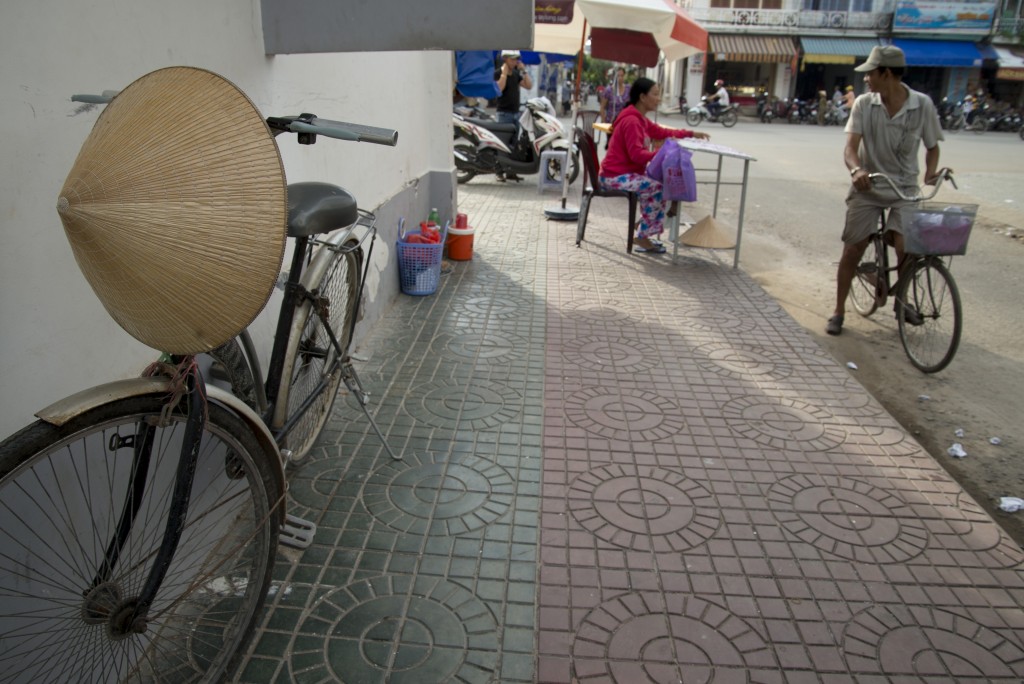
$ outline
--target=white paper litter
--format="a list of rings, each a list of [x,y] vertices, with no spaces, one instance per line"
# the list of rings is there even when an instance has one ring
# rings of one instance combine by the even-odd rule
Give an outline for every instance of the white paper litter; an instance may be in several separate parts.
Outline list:
[[[854,370],[858,370],[858,368],[857,364],[851,361],[847,362],[846,366],[851,369]]]
[[[999,445],[1001,445],[1001,439],[998,437],[993,436],[989,440],[990,444],[998,446]]]
[[[1000,497],[999,502],[999,508],[1005,512],[1016,512],[1024,508],[1024,499],[1016,497]]]
[[[918,400],[921,401],[928,401],[932,398],[930,396],[925,394],[922,394],[918,396]]]
[[[967,452],[964,450],[963,446],[959,443],[954,443],[947,449],[947,453],[951,456],[955,458],[963,458],[967,456]]]
[[[955,429],[954,433],[956,437],[960,438],[964,437],[964,432],[963,428],[959,428]]]

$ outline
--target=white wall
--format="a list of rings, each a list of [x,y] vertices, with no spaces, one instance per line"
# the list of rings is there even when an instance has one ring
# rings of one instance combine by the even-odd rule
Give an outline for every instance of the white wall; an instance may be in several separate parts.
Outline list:
[[[220,74],[244,90],[264,116],[311,112],[324,117],[399,129],[399,145],[395,148],[322,139],[314,146],[299,146],[291,135],[279,137],[288,181],[324,180],[345,186],[366,209],[385,205],[395,196],[418,197],[423,179],[451,173],[450,94],[451,52],[355,53],[328,55],[264,55],[259,0],[107,0],[37,0],[31,4],[4,0],[0,33],[3,57],[0,61],[0,118],[6,131],[0,140],[0,353],[0,439],[33,420],[33,412],[69,394],[112,379],[135,376],[156,354],[124,333],[106,313],[77,268],[54,205],[59,191],[100,110],[80,111],[69,95],[122,88],[149,71],[171,65],[198,66]],[[385,225],[385,239],[378,243],[374,260],[386,265],[395,229]]]

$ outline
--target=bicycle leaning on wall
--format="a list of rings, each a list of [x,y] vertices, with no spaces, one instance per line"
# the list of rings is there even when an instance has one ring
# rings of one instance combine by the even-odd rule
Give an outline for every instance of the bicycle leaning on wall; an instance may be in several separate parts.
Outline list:
[[[313,528],[285,513],[285,463],[315,442],[342,381],[366,404],[347,353],[365,277],[363,246],[374,233],[372,214],[357,209],[354,197],[337,186],[308,182],[286,187],[274,135],[288,130],[310,145],[320,136],[395,145],[397,132],[301,116],[263,119],[247,97],[221,77],[200,69],[173,67],[145,75],[117,95],[78,100],[110,103],[98,119],[61,194],[58,207],[78,264],[108,311],[128,333],[166,354],[141,377],[107,384],[69,397],[35,414],[41,419],[0,443],[0,659],[5,681],[213,681],[234,670],[266,600],[281,529],[311,536]],[[267,379],[263,382],[251,341],[244,331],[265,304],[278,280],[286,236],[296,239]],[[196,356],[211,352],[237,395],[205,382]]]

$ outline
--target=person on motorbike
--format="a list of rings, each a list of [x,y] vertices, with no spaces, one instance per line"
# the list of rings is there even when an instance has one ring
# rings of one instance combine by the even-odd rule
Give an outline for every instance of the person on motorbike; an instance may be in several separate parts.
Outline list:
[[[501,54],[502,64],[495,72],[494,78],[501,93],[497,100],[497,107],[496,118],[499,123],[511,123],[515,125],[518,134],[521,98],[520,88],[532,88],[533,82],[527,70],[520,60],[520,52],[516,50],[504,50]],[[506,175],[499,171],[496,175],[498,180],[502,183],[506,180]],[[522,180],[514,173],[509,173],[507,178],[511,180]]]
[[[656,153],[648,147],[648,141],[663,141],[668,138],[688,138],[709,139],[708,134],[684,129],[672,129],[657,125],[646,116],[649,112],[656,111],[661,97],[660,87],[650,79],[641,76],[633,84],[629,92],[628,104],[615,120],[609,148],[600,165],[598,181],[606,188],[637,192],[641,215],[634,243],[637,252],[665,253],[665,246],[654,238],[662,232],[667,207],[662,195],[662,184],[646,175],[647,166]]]
[[[718,78],[714,84],[716,91],[708,100],[708,109],[712,119],[715,120],[723,109],[729,106],[730,102],[728,91],[726,90],[724,81]]]

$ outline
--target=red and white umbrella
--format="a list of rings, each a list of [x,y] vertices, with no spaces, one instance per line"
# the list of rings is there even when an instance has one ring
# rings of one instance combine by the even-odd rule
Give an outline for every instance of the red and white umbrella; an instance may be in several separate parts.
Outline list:
[[[533,50],[575,55],[581,49],[586,37],[586,30],[590,29],[592,57],[650,67],[657,66],[659,51],[664,53],[667,60],[674,61],[707,50],[707,31],[670,0],[576,0],[569,2],[562,0],[535,0],[536,19]],[[556,23],[559,17],[565,18],[565,8],[572,10],[571,19],[568,23]]]

